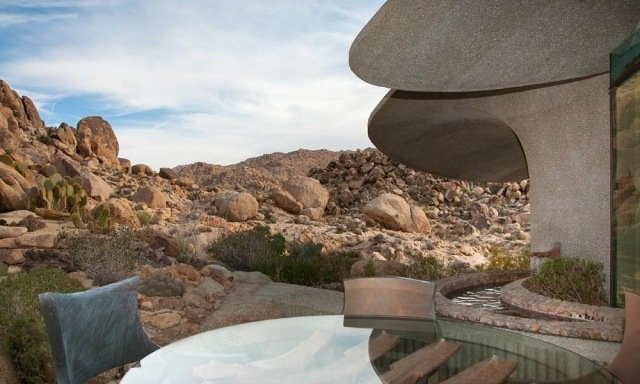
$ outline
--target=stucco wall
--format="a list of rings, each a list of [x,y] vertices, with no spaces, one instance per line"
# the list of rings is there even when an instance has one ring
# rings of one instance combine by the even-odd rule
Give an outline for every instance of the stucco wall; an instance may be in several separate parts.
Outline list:
[[[521,105],[512,112],[502,111],[498,115],[514,129],[522,144],[529,168],[532,235],[532,252],[549,250],[554,242],[561,242],[563,256],[574,256],[603,262],[605,266],[605,275],[610,276],[610,123],[608,85],[608,75],[598,77],[567,84],[525,92],[522,96]]]

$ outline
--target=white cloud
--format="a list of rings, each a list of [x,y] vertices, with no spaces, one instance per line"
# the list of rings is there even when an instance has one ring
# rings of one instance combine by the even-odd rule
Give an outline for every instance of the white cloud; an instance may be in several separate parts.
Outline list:
[[[364,11],[342,2],[246,1],[210,2],[132,1],[114,6],[104,1],[99,8],[84,7],[75,9],[80,14],[72,25],[53,25],[39,46],[27,47],[0,63],[0,71],[9,83],[47,95],[100,97],[104,116],[119,116],[151,110],[162,110],[167,125],[160,126],[161,121],[130,121],[113,124],[121,144],[121,156],[157,167],[199,161],[227,163],[268,152],[294,150],[300,147],[342,149],[367,146],[366,125],[368,115],[386,91],[364,83],[349,71],[347,64],[349,43],[377,8],[374,4]],[[45,96],[38,100],[42,109],[54,115],[56,98]],[[42,0],[32,6],[46,6]],[[33,49],[33,54],[25,54],[26,49]]]
[[[44,22],[66,20],[73,19],[77,17],[77,15],[72,13],[64,13],[45,15],[26,15],[15,13],[6,13],[0,12],[0,28],[8,27],[12,27],[19,24],[32,23],[40,23]]]

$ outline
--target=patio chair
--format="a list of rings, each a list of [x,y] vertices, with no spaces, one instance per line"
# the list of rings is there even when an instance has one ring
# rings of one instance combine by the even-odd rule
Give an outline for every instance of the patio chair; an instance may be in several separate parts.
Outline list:
[[[403,317],[435,320],[435,284],[431,282],[397,277],[372,277],[368,278],[344,279],[344,307],[343,312],[346,317]]]
[[[638,359],[640,355],[640,322],[637,320],[640,319],[640,295],[627,291],[625,294],[625,318],[623,340],[622,345],[620,350],[613,360],[606,368],[622,381],[624,384],[636,383],[640,377],[640,365]]]
[[[52,352],[58,384],[71,384],[84,383],[90,378],[109,369],[139,360],[159,348],[149,340],[139,321],[137,301],[138,277],[133,277],[122,281],[82,292],[66,294],[56,293],[43,293],[38,296],[40,312],[43,316]]]

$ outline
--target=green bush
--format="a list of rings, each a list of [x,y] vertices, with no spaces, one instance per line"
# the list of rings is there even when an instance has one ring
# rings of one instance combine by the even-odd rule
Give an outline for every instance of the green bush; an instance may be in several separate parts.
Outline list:
[[[606,295],[603,286],[605,279],[602,263],[576,258],[561,258],[549,261],[543,264],[538,272],[525,282],[525,287],[533,292],[549,297],[569,301],[593,305],[607,305]]]
[[[0,334],[1,346],[11,357],[19,379],[21,383],[46,383],[46,378],[44,372],[45,365],[51,362],[50,349],[44,326],[43,320],[37,308],[37,294],[50,291],[61,292],[74,292],[83,290],[81,284],[67,276],[66,272],[56,269],[36,269],[31,271],[8,276],[6,280],[0,283]]]
[[[443,278],[449,275],[449,272],[445,265],[439,260],[432,256],[425,257],[415,257],[413,262],[405,268],[402,274],[405,277],[422,280],[435,281]]]
[[[525,270],[530,268],[530,260],[531,256],[529,251],[525,250],[518,254],[504,253],[497,247],[493,246],[488,249],[488,253],[487,263],[482,265],[481,269],[485,271],[496,271],[519,270]]]
[[[147,296],[159,296],[163,297],[176,296],[182,296],[185,290],[185,285],[180,279],[176,279],[167,274],[160,271],[151,273],[153,274],[143,279],[140,285],[139,292]]]
[[[140,224],[144,227],[149,226],[150,223],[152,218],[151,213],[150,215],[147,211],[141,210],[139,210],[135,212]]]
[[[248,271],[256,270],[255,266],[269,261],[272,258],[284,254],[285,250],[285,239],[280,235],[271,235],[268,228],[263,226],[257,226],[250,230],[235,232],[226,234],[209,245],[207,252],[215,258],[223,262],[233,269]]]
[[[145,254],[150,250],[143,237],[143,232],[139,232],[127,227],[120,227],[107,233],[84,232],[73,234],[66,234],[64,243],[75,269],[85,271],[88,277],[98,285],[104,285],[130,277],[138,271],[141,266],[149,262]]]
[[[354,253],[344,252],[330,252],[326,253],[322,251],[322,244],[311,243],[293,244],[287,245],[284,238],[280,234],[270,235],[268,228],[259,226],[247,231],[231,233],[217,240],[210,245],[208,251],[213,257],[223,262],[233,269],[248,271],[259,271],[269,276],[275,281],[301,285],[314,286],[330,283],[339,282],[348,277],[351,266],[357,257]]]

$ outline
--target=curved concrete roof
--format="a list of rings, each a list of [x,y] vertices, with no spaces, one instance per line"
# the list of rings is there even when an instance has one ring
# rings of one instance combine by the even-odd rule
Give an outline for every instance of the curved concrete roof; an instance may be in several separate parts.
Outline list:
[[[501,89],[568,80],[607,72],[609,68],[609,53],[640,25],[640,0],[471,0],[467,1],[437,0],[388,0],[358,35],[351,47],[349,62],[354,73],[367,82],[389,88],[414,91],[445,92]]]
[[[369,123],[369,136],[374,145],[390,157],[415,169],[426,171],[450,178],[478,181],[511,181],[529,178],[525,156],[517,136],[507,124],[491,114],[472,107],[460,107],[456,102],[440,103],[429,100],[430,95],[391,90],[372,113]]]
[[[566,159],[560,156],[568,146],[588,147],[580,143],[593,134],[583,127],[590,127],[600,114],[606,117],[608,75],[599,76],[543,87],[514,90],[458,93],[434,93],[391,90],[383,99],[370,116],[368,127],[369,137],[375,146],[390,157],[413,168],[446,177],[474,181],[492,181],[496,182],[517,181],[529,178],[530,172],[527,161],[546,172],[557,167],[561,163],[575,161],[569,152]],[[593,97],[603,98],[604,103],[592,101]],[[607,128],[596,126],[598,130]]]

